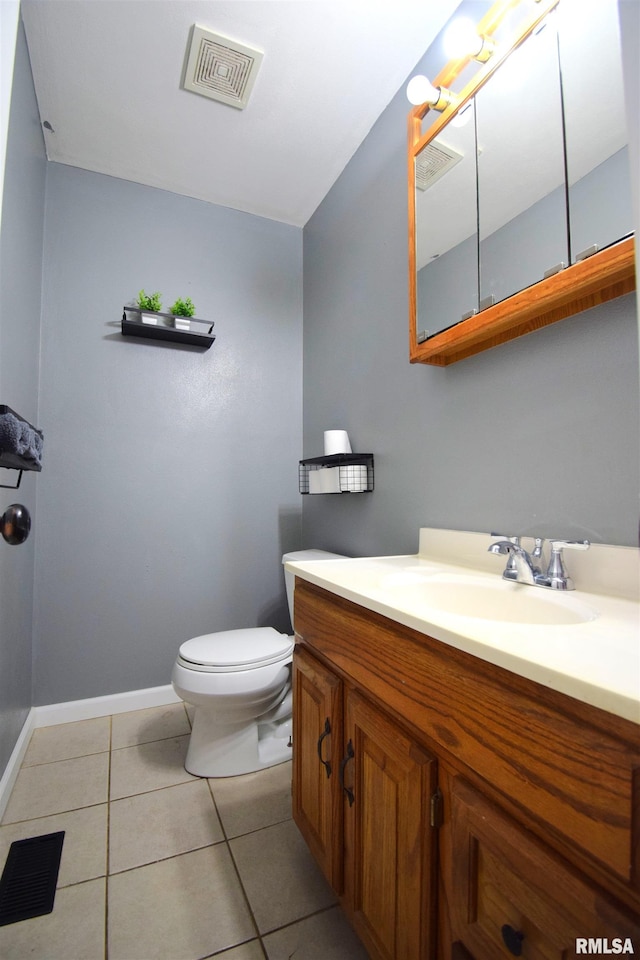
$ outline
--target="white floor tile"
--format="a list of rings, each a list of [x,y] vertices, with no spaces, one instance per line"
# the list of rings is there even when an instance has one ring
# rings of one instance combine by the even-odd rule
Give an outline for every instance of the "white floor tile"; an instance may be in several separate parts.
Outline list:
[[[105,802],[107,798],[109,757],[108,752],[89,756],[22,768],[19,773],[6,809],[2,822],[7,823],[36,818]]]
[[[307,918],[268,935],[263,938],[268,960],[289,960],[293,957],[297,960],[367,960],[368,955],[358,938],[347,922],[339,907],[331,909]]]
[[[336,903],[336,898],[311,855],[293,821],[287,821],[229,841],[230,847],[260,932],[265,933]]]
[[[45,763],[85,756],[110,750],[110,717],[105,717],[34,729],[24,760],[23,766]]]
[[[242,776],[209,780],[227,838],[236,837],[291,818],[291,761],[267,769]]]
[[[223,841],[224,836],[206,780],[198,780],[115,801],[110,805],[110,843],[109,872],[114,873],[177,855]]]
[[[209,847],[110,877],[108,895],[109,937],[109,959],[117,960],[194,960],[254,938],[256,934],[226,843]]]
[[[110,799],[113,800],[197,779],[187,772],[184,767],[189,737],[185,736],[151,742],[112,751],[111,760],[111,786]]]

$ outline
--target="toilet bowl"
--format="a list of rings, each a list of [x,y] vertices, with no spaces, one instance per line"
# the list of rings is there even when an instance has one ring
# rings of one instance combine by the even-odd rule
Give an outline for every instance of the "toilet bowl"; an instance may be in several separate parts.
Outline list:
[[[291,667],[295,637],[282,634],[271,627],[257,627],[212,633],[190,639],[181,645],[172,673],[172,684],[176,694],[195,708],[185,767],[190,774],[202,777],[228,777],[256,771],[290,759],[292,743],[292,710]],[[283,564],[290,560],[324,560],[340,556],[319,550],[307,550],[283,555]],[[285,571],[288,603],[292,621],[294,576]]]

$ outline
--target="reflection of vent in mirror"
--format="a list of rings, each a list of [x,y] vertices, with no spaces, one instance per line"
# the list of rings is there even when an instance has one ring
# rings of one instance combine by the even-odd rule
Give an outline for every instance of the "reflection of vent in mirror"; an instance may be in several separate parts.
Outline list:
[[[214,33],[194,24],[190,45],[184,83],[184,88],[241,109],[245,108],[263,56],[262,51]]]
[[[463,155],[440,142],[434,141],[424,147],[415,160],[415,175],[416,187],[423,191],[427,190],[432,184],[446,173],[462,159]]]

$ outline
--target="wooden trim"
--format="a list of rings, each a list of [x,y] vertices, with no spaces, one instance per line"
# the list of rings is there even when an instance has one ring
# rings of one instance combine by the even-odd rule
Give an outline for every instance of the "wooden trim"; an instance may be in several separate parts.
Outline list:
[[[410,362],[445,366],[529,333],[633,291],[635,287],[635,269],[634,238],[629,238],[569,267],[557,274],[536,284],[439,334],[420,344],[415,344],[410,357]]]

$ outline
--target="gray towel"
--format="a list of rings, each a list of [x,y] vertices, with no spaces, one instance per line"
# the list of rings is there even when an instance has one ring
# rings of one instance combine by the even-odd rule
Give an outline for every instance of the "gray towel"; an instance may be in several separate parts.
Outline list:
[[[0,414],[0,450],[17,455],[34,462],[38,466],[42,465],[43,438],[40,432],[26,422],[20,419],[10,412]]]

